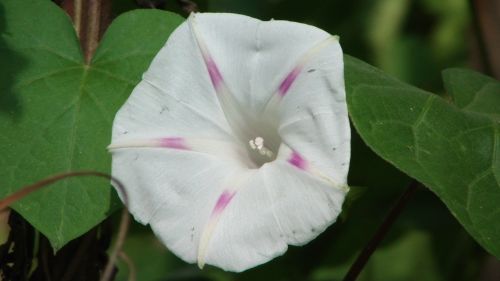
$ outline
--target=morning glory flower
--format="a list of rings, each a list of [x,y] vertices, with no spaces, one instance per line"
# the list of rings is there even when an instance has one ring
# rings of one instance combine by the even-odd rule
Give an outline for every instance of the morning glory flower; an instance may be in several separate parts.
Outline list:
[[[278,20],[262,21],[242,15],[205,13],[192,15],[174,31],[115,118],[110,149],[112,153],[112,175],[124,182],[130,203],[129,210],[140,223],[149,224],[159,239],[174,253],[185,261],[203,266],[209,264],[231,271],[239,272],[263,263],[283,254],[289,245],[304,245],[322,232],[336,220],[348,189],[346,181],[350,156],[350,134],[345,97],[342,50],[336,37],[310,25]]]

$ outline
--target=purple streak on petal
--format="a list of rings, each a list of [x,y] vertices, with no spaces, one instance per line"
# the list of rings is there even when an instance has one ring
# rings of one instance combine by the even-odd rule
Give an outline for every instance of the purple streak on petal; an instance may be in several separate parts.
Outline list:
[[[207,57],[205,60],[207,69],[209,73],[212,83],[215,89],[218,89],[223,79],[221,74],[216,64],[212,58],[211,57]]]
[[[212,212],[212,216],[215,216],[220,214],[225,209],[232,199],[234,197],[235,193],[236,192],[232,191],[225,190],[219,197],[215,206]]]
[[[307,167],[307,163],[305,159],[299,154],[297,152],[293,151],[289,159],[288,160],[289,163],[295,166],[300,169],[305,170]]]
[[[282,97],[284,97],[287,93],[289,89],[301,71],[302,68],[300,67],[295,67],[286,77],[282,82],[279,87],[278,90],[278,94]]]
[[[186,142],[184,138],[180,137],[166,137],[168,138],[164,138],[160,139],[160,145],[163,147],[178,149],[188,150],[190,149],[186,144]]]

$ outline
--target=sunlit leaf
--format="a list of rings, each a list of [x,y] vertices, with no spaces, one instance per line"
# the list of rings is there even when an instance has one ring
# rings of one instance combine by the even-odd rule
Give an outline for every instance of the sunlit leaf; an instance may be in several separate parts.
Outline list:
[[[143,11],[139,10],[124,14],[115,20],[106,33],[90,65],[84,64],[78,41],[68,16],[53,3],[45,0],[31,1],[4,0],[0,4],[4,14],[5,26],[0,39],[0,60],[2,64],[0,76],[0,132],[0,176],[1,180],[0,197],[4,196],[23,186],[55,173],[76,170],[89,169],[109,172],[110,158],[106,150],[110,140],[111,124],[116,111],[128,96],[154,55],[164,43],[169,34],[182,20],[180,16],[160,11]],[[59,183],[54,186],[31,195],[13,206],[19,213],[48,238],[57,250],[70,240],[82,234],[107,217],[118,205],[108,182],[101,179],[74,179]]]

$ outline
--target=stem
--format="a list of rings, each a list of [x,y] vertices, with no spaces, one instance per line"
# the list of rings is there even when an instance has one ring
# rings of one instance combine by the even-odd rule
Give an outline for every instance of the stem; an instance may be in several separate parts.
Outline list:
[[[120,253],[126,238],[130,222],[130,217],[127,208],[124,208],[122,213],[120,226],[115,245],[110,255],[109,259],[102,276],[100,281],[107,281],[111,280],[115,263],[119,254]],[[126,199],[126,195],[122,192],[125,203],[126,201],[126,206],[128,206],[128,199]]]
[[[126,206],[128,203],[128,199],[126,199],[125,190],[122,183],[120,181],[109,175],[104,173],[92,171],[79,171],[75,172],[71,172],[59,174],[55,175],[39,181],[33,184],[24,187],[20,189],[16,192],[6,197],[0,201],[0,211],[5,209],[18,200],[23,198],[33,192],[41,188],[56,182],[67,178],[83,176],[93,176],[105,178],[113,181],[124,195],[124,199],[126,202]]]
[[[188,0],[177,0],[177,2],[184,11],[189,14],[193,12],[198,12],[199,10],[198,6],[197,5],[194,1]]]
[[[475,33],[479,50],[481,63],[484,69],[485,74],[490,75],[488,76],[493,76],[493,69],[491,63],[490,56],[486,44],[483,32],[481,28],[480,15],[479,17],[480,8],[482,4],[481,1],[475,0],[470,0],[469,3],[471,10],[474,32]]]
[[[90,63],[94,53],[105,30],[110,23],[111,15],[111,0],[65,0],[62,4],[63,9],[70,15],[73,20],[74,26],[80,42],[83,52],[86,65]]]
[[[94,53],[97,48],[100,39],[101,19],[101,5],[100,0],[88,0],[88,18],[85,41],[83,42],[84,46],[85,61],[88,65]]]
[[[362,271],[366,264],[369,259],[378,246],[383,240],[396,220],[402,212],[406,206],[410,199],[417,189],[419,185],[418,181],[413,180],[398,200],[384,220],[376,232],[370,240],[366,245],[353,264],[344,278],[343,281],[354,281]]]
[[[132,260],[122,251],[119,253],[119,257],[124,261],[128,268],[129,272],[129,274],[128,281],[136,281],[136,271],[135,266]]]

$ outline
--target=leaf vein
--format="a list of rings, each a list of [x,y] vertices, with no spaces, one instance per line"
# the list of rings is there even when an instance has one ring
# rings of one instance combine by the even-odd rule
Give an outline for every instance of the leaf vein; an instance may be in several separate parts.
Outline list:
[[[137,82],[131,81],[130,80],[116,75],[105,70],[94,67],[89,67],[94,71],[99,72],[111,78],[116,80],[127,84],[131,86],[136,86]]]
[[[45,74],[34,78],[29,80],[24,83],[21,83],[17,85],[16,86],[17,89],[21,89],[21,88],[29,86],[38,81],[54,76],[65,73],[71,70],[78,69],[82,68],[82,66],[74,66],[70,67],[61,69],[51,72]]]
[[[153,56],[157,53],[131,53],[126,55],[118,57],[117,57],[107,60],[100,61],[96,61],[92,63],[92,66],[100,66],[113,63],[120,62],[123,60],[128,59],[132,57],[144,57]]]

